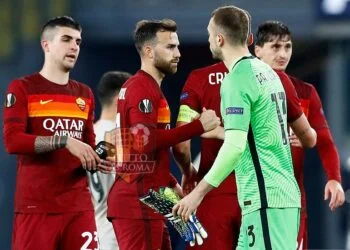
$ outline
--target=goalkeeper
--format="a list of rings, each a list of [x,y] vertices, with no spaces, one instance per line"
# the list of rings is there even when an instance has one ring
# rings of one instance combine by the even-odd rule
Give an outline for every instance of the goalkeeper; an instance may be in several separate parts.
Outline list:
[[[242,221],[241,230],[238,242],[238,249],[286,249],[295,250],[299,225],[300,201],[300,192],[294,175],[287,133],[285,94],[283,87],[277,75],[269,66],[250,55],[246,43],[249,21],[245,11],[233,6],[229,6],[216,9],[213,13],[208,26],[210,48],[214,57],[223,60],[229,71],[221,85],[221,113],[223,118],[225,131],[225,140],[211,169],[204,178],[191,193],[174,206],[173,211],[175,215],[180,215],[186,220],[198,206],[205,194],[218,185],[235,169],[239,203],[242,210]]]

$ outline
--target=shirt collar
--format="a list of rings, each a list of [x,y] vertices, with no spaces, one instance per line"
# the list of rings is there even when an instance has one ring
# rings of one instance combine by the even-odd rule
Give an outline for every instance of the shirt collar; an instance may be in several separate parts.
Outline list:
[[[247,53],[246,55],[236,58],[230,65],[229,67],[229,71],[233,71],[232,70],[235,66],[242,58],[246,57],[250,57],[252,56],[251,53]]]

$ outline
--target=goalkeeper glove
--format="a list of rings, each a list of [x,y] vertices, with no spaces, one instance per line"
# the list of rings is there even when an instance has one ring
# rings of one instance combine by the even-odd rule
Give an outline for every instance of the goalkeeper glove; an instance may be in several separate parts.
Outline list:
[[[147,195],[140,198],[140,201],[147,205],[157,212],[163,215],[177,231],[185,242],[190,242],[190,246],[194,246],[197,241],[198,246],[203,244],[203,238],[207,238],[207,233],[202,226],[194,214],[190,216],[190,220],[187,222],[182,221],[180,217],[176,216],[176,218],[172,213],[172,207],[180,200],[176,193],[171,188],[165,187],[167,188],[160,188],[159,193],[151,189]]]

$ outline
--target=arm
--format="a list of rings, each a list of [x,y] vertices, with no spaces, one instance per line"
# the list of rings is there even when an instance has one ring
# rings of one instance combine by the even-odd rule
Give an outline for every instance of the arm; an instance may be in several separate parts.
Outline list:
[[[299,99],[296,91],[294,86],[292,82],[286,73],[280,71],[276,71],[280,78],[284,88],[286,94],[287,104],[287,119],[289,124],[296,135],[299,139],[301,143],[304,147],[311,148],[315,146],[317,136],[315,131],[311,128],[309,123],[306,117],[302,112]]]
[[[187,140],[178,144],[173,147],[173,154],[176,162],[178,166],[182,173],[182,174],[189,175],[191,171],[192,166],[191,165],[191,140]],[[192,109],[187,105],[181,105],[179,111],[179,113],[176,126],[179,127],[189,124],[191,122],[199,115],[198,112]]]
[[[315,146],[316,144],[317,139],[317,135],[315,131],[310,125],[304,114],[301,115],[301,116],[294,121],[289,124],[293,131],[301,142],[301,143],[304,147],[311,148]]]
[[[324,199],[326,200],[331,196],[329,207],[333,210],[343,204],[345,199],[344,192],[341,185],[340,163],[339,156],[336,146],[334,142],[325,117],[323,111],[322,104],[320,99],[315,88],[312,85],[312,89],[310,97],[310,101],[309,120],[311,125],[316,129],[317,135],[317,149],[325,172],[328,180],[324,192]]]
[[[190,74],[183,88],[180,98],[180,106],[176,126],[179,127],[187,124],[191,122],[198,117],[201,109],[201,100],[199,91],[198,87],[199,83],[201,84],[203,77],[198,77],[196,72],[194,71],[190,73]],[[187,140],[178,144],[173,147],[173,154],[176,162],[183,175],[182,182],[184,177],[192,177],[190,176],[193,172],[193,168],[191,165],[191,140]]]
[[[194,121],[183,126],[168,130],[161,129],[157,129],[153,127],[148,127],[150,130],[149,143],[148,143],[138,150],[140,153],[147,153],[151,152],[155,150],[159,150],[166,149],[174,145],[187,140],[195,136],[198,136],[203,133],[211,130],[215,128],[220,124],[220,120],[215,114],[214,110],[207,110],[202,113],[199,119],[194,120]]]
[[[3,117],[4,125],[3,130],[4,142],[6,150],[9,154],[28,154],[35,153],[35,141],[37,136],[26,133],[27,128],[28,110],[28,103],[27,94],[22,82],[19,80],[15,80],[10,84],[8,89],[6,93],[6,104],[4,108]]]
[[[219,186],[222,182],[234,169],[235,163],[239,160],[245,149],[247,140],[247,132],[239,130],[229,130],[225,132],[225,138],[224,142],[212,167],[201,182],[200,182],[192,192],[175,205],[172,212],[180,216],[185,220],[188,220],[189,216],[195,211],[206,194],[214,188]]]
[[[191,160],[191,140],[187,140],[178,144],[173,147],[173,152],[174,158],[182,174],[181,185],[182,188],[185,195],[186,195],[191,192],[194,188],[196,184],[196,176],[197,172],[193,166]],[[189,123],[178,121],[177,123],[177,127],[179,127],[187,124]]]

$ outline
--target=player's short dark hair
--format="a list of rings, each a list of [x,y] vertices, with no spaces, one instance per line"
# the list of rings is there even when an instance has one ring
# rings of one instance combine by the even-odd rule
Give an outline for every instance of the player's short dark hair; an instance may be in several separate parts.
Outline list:
[[[110,71],[105,73],[104,73],[99,82],[97,88],[97,95],[100,102],[102,106],[111,105],[113,102],[115,97],[119,92],[122,86],[131,76],[129,73],[121,71]]]
[[[138,22],[137,21],[136,27],[134,33],[134,40],[135,46],[139,54],[141,53],[142,49],[142,48],[146,42],[152,42],[155,40],[157,32],[162,32],[166,31],[175,32],[177,31],[177,26],[176,22],[170,19],[163,19],[161,20],[142,20]]]
[[[234,45],[246,45],[248,36],[250,33],[251,17],[248,11],[239,8],[235,6],[231,5],[232,6],[226,6],[220,7],[214,10],[211,15],[216,26],[218,26],[228,39],[228,42]]]
[[[82,30],[82,28],[80,24],[71,17],[69,16],[59,16],[48,20],[43,26],[41,32],[41,36],[43,35],[45,31],[56,28],[57,27],[66,27],[71,28],[77,30],[81,32]]]
[[[255,33],[256,39],[256,45],[260,46],[261,47],[267,42],[269,42],[276,38],[279,39],[286,38],[290,41],[292,39],[292,35],[287,25],[279,21],[273,20],[269,20],[271,21],[266,21],[259,25],[256,34]]]

